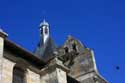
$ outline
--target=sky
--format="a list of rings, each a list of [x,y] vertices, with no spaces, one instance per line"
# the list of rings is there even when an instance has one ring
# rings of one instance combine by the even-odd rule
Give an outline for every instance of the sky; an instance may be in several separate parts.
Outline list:
[[[125,83],[125,0],[0,0],[0,26],[5,32],[9,34],[8,38],[14,42],[20,45],[28,50],[32,52],[36,47],[39,40],[39,26],[43,19],[47,19],[45,20],[48,21],[50,25],[51,35],[58,46],[62,45],[65,41],[68,35],[72,35],[74,37],[78,39],[85,45],[88,47],[93,49],[95,53],[95,57],[97,65],[98,70],[103,77],[110,83]],[[116,69],[117,66],[119,66],[119,70]]]

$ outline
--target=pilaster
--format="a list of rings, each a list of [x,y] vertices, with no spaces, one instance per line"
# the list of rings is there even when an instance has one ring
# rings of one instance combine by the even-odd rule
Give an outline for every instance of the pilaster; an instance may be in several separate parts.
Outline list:
[[[40,80],[40,75],[34,72],[29,69],[27,69],[26,78],[26,83],[41,83]]]
[[[2,75],[3,63],[3,56],[4,44],[4,40],[7,36],[7,35],[4,31],[3,32],[1,28],[0,31],[0,83],[2,82]]]
[[[63,65],[63,63],[58,59],[56,58],[52,60],[49,65],[45,67],[45,68],[41,70],[41,82],[44,83],[67,83],[67,74],[69,71],[69,69]]]

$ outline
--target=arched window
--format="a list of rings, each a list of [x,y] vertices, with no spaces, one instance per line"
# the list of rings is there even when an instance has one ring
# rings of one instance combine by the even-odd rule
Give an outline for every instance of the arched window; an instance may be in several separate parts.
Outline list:
[[[46,25],[45,30],[45,34],[48,34],[48,29]]]
[[[73,50],[76,52],[77,51],[76,44],[74,42],[72,45]]]
[[[64,48],[65,52],[66,53],[70,52],[69,51],[68,47],[66,47]]]
[[[15,66],[13,70],[13,82],[11,83],[26,83],[25,72],[25,70],[24,70],[19,67],[17,67]]]

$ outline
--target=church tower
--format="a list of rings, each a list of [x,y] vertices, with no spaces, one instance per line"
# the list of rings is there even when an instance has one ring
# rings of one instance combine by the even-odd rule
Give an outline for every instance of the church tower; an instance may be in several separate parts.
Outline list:
[[[47,23],[44,19],[43,21],[40,25],[40,36],[42,40],[40,41],[42,41],[42,45],[46,45],[45,44],[47,41],[49,37],[49,26],[48,21]]]

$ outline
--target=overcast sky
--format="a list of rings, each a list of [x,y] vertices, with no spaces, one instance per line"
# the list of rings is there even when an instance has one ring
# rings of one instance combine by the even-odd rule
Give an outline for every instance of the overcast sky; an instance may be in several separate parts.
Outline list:
[[[98,69],[101,75],[107,80],[111,83],[125,83],[125,0],[0,0],[0,25],[4,31],[5,31],[9,34],[8,38],[16,43],[29,50],[29,51],[33,51],[36,47],[37,44],[39,40],[39,25],[41,21],[45,18],[49,23],[50,24],[51,36],[52,36],[54,40],[59,46],[63,44],[67,37],[67,35],[71,35],[80,40],[84,44],[88,47],[93,49],[95,52],[95,56],[97,64]],[[119,66],[119,70],[115,67]]]

